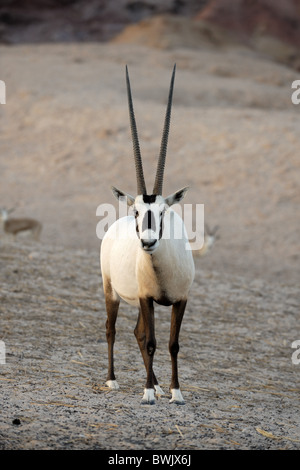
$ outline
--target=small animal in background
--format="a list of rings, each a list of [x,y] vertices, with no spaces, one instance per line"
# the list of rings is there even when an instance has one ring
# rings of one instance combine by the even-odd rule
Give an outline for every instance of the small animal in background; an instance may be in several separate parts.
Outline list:
[[[199,250],[195,250],[194,254],[197,256],[203,256],[207,254],[211,249],[217,239],[219,239],[219,235],[217,233],[219,229],[219,226],[216,226],[212,229],[209,228],[207,224],[205,224],[204,237],[204,241],[203,246]]]
[[[28,218],[22,217],[24,218],[12,218],[8,215],[16,209],[14,208],[8,209],[2,208],[0,210],[0,220],[2,220],[4,232],[9,235],[13,235],[15,237],[20,233],[30,233],[34,240],[39,241],[40,235],[42,228],[42,224],[38,221],[34,219]]]
[[[169,346],[172,365],[172,373],[170,389],[172,394],[170,403],[185,404],[181,393],[178,378],[177,357],[179,349],[179,334],[190,288],[193,282],[195,269],[192,252],[182,218],[171,207],[174,203],[178,203],[185,195],[188,188],[183,188],[166,197],[162,196],[163,179],[169,130],[175,69],[174,65],[163,132],[154,185],[151,193],[147,193],[133,108],[128,71],[126,67],[126,76],[129,110],[137,184],[137,196],[134,197],[114,187],[112,189],[116,198],[123,200],[131,207],[133,215],[118,219],[106,233],[101,245],[101,267],[107,314],[106,330],[109,364],[106,384],[113,389],[119,388],[114,372],[114,358],[113,351],[115,339],[115,324],[118,312],[120,298],[139,309],[136,327],[134,331],[144,362],[147,375],[142,404],[155,404],[155,395],[164,394],[153,370],[153,362],[156,346],[154,312],[154,303],[172,307]],[[182,238],[175,237],[176,233],[182,233]],[[121,236],[115,236],[118,232]]]

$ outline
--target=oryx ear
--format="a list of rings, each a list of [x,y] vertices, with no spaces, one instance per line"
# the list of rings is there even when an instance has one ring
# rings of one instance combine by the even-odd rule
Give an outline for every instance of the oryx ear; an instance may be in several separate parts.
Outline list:
[[[168,206],[172,206],[173,204],[178,203],[183,199],[189,187],[185,187],[181,189],[170,195],[165,198],[165,201]]]
[[[111,188],[114,195],[117,199],[125,202],[129,206],[133,205],[135,201],[135,198],[127,193],[121,191],[113,186]]]

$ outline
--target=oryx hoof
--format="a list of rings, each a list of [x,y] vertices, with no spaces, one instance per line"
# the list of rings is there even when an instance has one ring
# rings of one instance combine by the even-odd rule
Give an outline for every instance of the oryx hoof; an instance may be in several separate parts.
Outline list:
[[[144,394],[142,399],[141,404],[148,404],[152,405],[155,404],[156,399],[155,401],[154,389],[152,388],[145,388],[144,390]]]
[[[154,385],[155,393],[155,395],[159,396],[158,397],[165,394],[161,387],[157,384],[158,385]]]
[[[119,385],[116,380],[110,380],[106,381],[105,385],[107,386],[111,389],[112,389],[116,390],[120,388]]]
[[[182,395],[180,389],[171,389],[172,395],[172,397],[169,403],[173,403],[177,405],[184,405],[185,403]]]

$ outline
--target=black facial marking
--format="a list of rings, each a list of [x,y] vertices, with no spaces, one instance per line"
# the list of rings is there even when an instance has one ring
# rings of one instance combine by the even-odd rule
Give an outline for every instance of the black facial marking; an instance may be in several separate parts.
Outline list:
[[[136,223],[136,232],[138,236],[139,237],[140,237],[139,233],[139,229],[137,221]]]
[[[148,210],[145,214],[143,221],[142,227],[142,231],[150,229],[154,231],[155,231],[156,228],[155,223],[155,219],[153,214],[151,210]]]
[[[154,203],[156,201],[156,197],[158,196],[154,195],[143,195],[143,201],[146,203]]]
[[[162,237],[163,231],[163,214],[162,214],[160,222],[160,226],[159,239],[163,238]]]

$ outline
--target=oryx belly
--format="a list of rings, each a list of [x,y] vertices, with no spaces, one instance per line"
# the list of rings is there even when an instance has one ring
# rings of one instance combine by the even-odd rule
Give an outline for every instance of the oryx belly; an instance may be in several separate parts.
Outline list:
[[[174,303],[187,297],[194,278],[194,263],[193,261],[192,252],[185,249],[185,244],[188,240],[166,240],[162,239],[160,242],[160,246],[152,256],[152,264],[156,279],[156,282],[159,287],[159,294],[154,294],[154,300],[164,305],[169,305]]]

